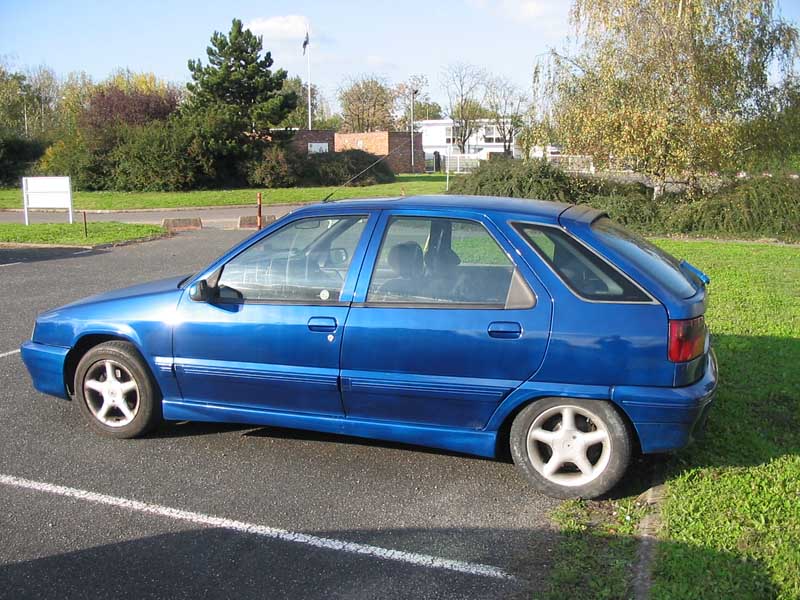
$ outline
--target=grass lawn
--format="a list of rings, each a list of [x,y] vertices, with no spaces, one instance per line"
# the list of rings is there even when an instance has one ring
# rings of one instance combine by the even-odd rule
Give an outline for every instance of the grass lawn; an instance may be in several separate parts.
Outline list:
[[[93,210],[149,209],[187,207],[198,207],[255,204],[257,192],[261,191],[263,204],[287,204],[320,201],[337,188],[333,187],[322,187],[259,189],[214,190],[183,192],[74,192],[75,209]],[[438,174],[398,175],[394,183],[368,186],[343,188],[334,195],[334,199],[378,197],[445,193],[445,176]],[[0,189],[0,208],[23,208],[22,191],[17,188]]]
[[[88,224],[88,238],[84,234],[83,223],[68,224],[64,223],[52,223],[27,225],[14,223],[10,224],[0,223],[0,243],[22,243],[68,245],[95,245],[116,243],[159,236],[164,234],[164,229],[156,225],[127,224],[115,222],[94,222]]]
[[[706,317],[713,334],[720,367],[720,389],[705,437],[671,459],[667,467],[667,495],[661,510],[663,524],[655,557],[652,599],[717,598],[800,598],[800,247],[738,243],[662,240],[657,243],[676,256],[685,258],[711,275],[710,302]],[[601,598],[629,597],[636,546],[632,528],[645,511],[634,506],[632,496],[613,501],[565,503],[554,516],[565,532],[552,577],[552,590],[561,594]]]

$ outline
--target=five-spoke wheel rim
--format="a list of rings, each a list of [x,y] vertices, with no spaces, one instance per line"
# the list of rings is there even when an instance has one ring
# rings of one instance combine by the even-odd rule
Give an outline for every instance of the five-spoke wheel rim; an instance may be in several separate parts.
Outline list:
[[[579,486],[587,484],[597,478],[607,467],[611,453],[609,432],[604,422],[594,413],[584,408],[573,405],[563,405],[550,408],[538,415],[529,428],[527,436],[527,445],[528,455],[532,465],[543,477],[556,484],[567,486]]]
[[[94,417],[103,425],[116,428],[123,427],[131,423],[138,413],[140,402],[138,385],[129,370],[117,361],[106,359],[93,363],[86,373],[83,386],[84,398],[87,405]]]

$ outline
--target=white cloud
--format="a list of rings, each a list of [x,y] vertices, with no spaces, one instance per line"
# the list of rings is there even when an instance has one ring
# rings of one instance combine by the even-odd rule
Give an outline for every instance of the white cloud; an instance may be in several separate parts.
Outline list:
[[[284,15],[286,16],[259,17],[245,23],[245,27],[249,29],[258,35],[262,35],[266,44],[286,42],[295,42],[301,45],[308,27],[309,20],[304,16],[300,15]]]

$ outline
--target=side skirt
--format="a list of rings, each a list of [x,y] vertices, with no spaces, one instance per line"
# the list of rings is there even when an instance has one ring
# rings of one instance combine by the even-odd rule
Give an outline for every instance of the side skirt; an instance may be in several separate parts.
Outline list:
[[[397,423],[359,419],[263,410],[231,405],[220,405],[164,398],[162,405],[164,418],[168,420],[240,423],[272,426],[314,431],[404,443],[487,457],[495,457],[496,432],[424,426],[407,423]]]

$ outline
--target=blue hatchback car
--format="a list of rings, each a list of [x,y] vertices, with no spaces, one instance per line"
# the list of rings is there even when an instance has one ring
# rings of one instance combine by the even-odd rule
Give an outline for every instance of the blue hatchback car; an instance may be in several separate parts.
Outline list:
[[[677,260],[588,207],[538,201],[484,197],[433,196],[378,200],[338,201],[302,208],[258,232],[197,274],[167,279],[95,296],[39,315],[31,339],[22,345],[22,356],[38,391],[75,400],[96,431],[124,439],[145,434],[163,420],[217,421],[281,426],[408,443],[491,457],[508,453],[535,488],[556,497],[593,497],[605,493],[622,478],[633,454],[672,451],[685,446],[709,410],[717,385],[717,368],[704,320],[708,278],[692,265]]]

